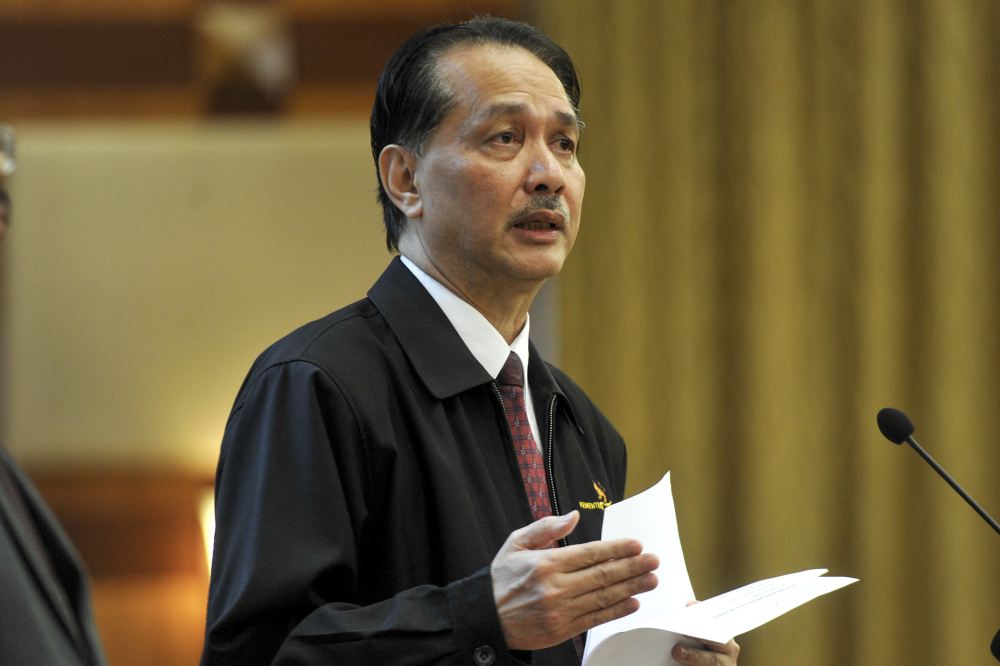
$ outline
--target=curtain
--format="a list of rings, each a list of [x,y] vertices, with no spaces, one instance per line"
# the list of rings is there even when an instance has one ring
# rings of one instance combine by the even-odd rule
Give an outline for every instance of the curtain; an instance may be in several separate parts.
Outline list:
[[[883,406],[897,406],[914,418],[917,439],[995,516],[1000,515],[1000,12],[997,0],[682,0],[654,1],[546,0],[529,4],[531,18],[569,50],[583,83],[581,160],[588,176],[581,234],[559,282],[562,363],[614,421],[629,443],[629,494],[646,488],[671,469],[682,539],[695,591],[705,598],[754,580],[819,566],[862,580],[739,638],[743,665],[987,664],[990,640],[1000,627],[1000,538],[906,446],[894,447],[878,434],[874,414]]]

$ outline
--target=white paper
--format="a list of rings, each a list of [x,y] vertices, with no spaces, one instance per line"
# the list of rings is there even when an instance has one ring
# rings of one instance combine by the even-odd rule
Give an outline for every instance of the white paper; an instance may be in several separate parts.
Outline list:
[[[671,649],[679,642],[698,646],[698,639],[722,643],[759,626],[817,597],[855,582],[855,578],[825,577],[826,569],[813,569],[756,582],[691,606],[686,603],[695,598],[682,552],[668,472],[659,483],[640,494],[605,508],[602,539],[634,538],[642,542],[645,551],[655,553],[660,559],[658,588],[638,596],[641,608],[633,614],[591,629],[588,635],[583,666],[619,666],[636,663],[658,666],[680,666],[670,656]]]

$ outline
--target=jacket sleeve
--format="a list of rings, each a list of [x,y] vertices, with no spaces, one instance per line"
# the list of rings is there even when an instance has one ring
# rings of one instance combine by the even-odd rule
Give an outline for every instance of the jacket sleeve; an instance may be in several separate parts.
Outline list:
[[[522,664],[506,650],[496,612],[488,568],[442,587],[427,585],[405,590],[378,603],[359,605],[364,593],[358,589],[359,562],[363,562],[362,535],[368,515],[369,474],[365,459],[364,437],[351,405],[328,375],[310,363],[297,361],[268,368],[245,385],[227,425],[216,480],[216,531],[203,666],[231,664]]]

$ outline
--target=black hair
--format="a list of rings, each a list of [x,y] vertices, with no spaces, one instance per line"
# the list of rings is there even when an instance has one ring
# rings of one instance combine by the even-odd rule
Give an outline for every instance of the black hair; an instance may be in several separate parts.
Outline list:
[[[495,45],[520,47],[535,55],[554,72],[562,84],[573,109],[578,110],[580,87],[574,64],[565,50],[536,27],[520,22],[494,17],[478,17],[462,23],[432,26],[410,37],[391,57],[379,77],[370,121],[372,153],[375,161],[377,182],[377,200],[382,205],[387,247],[390,251],[398,250],[398,241],[406,221],[405,215],[393,204],[382,186],[379,176],[379,156],[384,147],[391,144],[399,144],[419,154],[422,144],[455,105],[454,94],[440,80],[437,73],[437,61],[447,51],[459,45]]]

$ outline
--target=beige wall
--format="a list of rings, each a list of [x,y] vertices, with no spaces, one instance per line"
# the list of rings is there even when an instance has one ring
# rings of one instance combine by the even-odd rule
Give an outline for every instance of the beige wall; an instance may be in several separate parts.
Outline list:
[[[360,297],[387,262],[365,121],[321,124],[20,125],[19,129],[20,167],[11,187],[16,206],[14,224],[3,249],[5,405],[1,438],[19,459],[33,466],[52,463],[183,467],[211,473],[229,407],[252,360],[266,345],[295,326]]]

